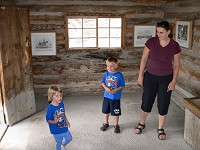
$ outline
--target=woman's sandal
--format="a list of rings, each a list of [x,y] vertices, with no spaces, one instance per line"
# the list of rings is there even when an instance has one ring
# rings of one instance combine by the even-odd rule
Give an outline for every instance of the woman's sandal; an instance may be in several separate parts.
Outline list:
[[[158,138],[161,140],[165,140],[166,139],[166,135],[164,131],[164,129],[157,129],[158,134]],[[161,138],[161,135],[164,135],[164,138]]]
[[[135,130],[138,130],[140,132],[134,132],[137,134],[141,134],[143,129],[145,128],[145,124],[138,123],[137,127],[135,127]]]

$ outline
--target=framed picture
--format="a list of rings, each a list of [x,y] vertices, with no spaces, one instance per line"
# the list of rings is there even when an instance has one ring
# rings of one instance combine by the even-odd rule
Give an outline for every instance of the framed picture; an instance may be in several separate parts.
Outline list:
[[[176,40],[179,44],[181,46],[187,48],[191,48],[192,38],[192,28],[193,22],[191,21],[176,21]]]
[[[156,35],[156,26],[135,26],[134,29],[134,47],[144,47],[147,40],[152,37]]]
[[[52,32],[48,33],[44,33],[40,32],[42,33],[31,33],[31,41],[32,51],[32,55],[56,55],[56,33]]]

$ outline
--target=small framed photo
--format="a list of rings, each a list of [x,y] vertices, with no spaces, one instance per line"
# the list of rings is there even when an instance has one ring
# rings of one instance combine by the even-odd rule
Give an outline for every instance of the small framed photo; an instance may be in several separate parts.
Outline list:
[[[149,38],[154,37],[156,34],[156,26],[135,26],[134,29],[134,47],[144,47],[146,42]]]
[[[192,40],[192,28],[193,22],[191,21],[176,21],[176,40],[179,44],[181,46],[187,48],[191,48]]]
[[[32,51],[32,55],[36,56],[43,55],[56,55],[56,34],[55,32],[45,33],[41,32],[39,33],[31,33],[31,43]]]

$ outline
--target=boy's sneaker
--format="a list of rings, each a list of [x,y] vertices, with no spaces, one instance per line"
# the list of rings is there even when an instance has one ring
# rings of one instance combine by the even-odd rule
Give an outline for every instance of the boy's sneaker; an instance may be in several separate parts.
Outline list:
[[[65,146],[63,145],[61,145],[61,150],[67,150]]]
[[[120,133],[120,127],[121,126],[117,125],[115,126],[114,127],[114,132],[116,133]]]
[[[105,131],[109,126],[109,124],[107,124],[103,123],[103,125],[100,129],[101,131]]]

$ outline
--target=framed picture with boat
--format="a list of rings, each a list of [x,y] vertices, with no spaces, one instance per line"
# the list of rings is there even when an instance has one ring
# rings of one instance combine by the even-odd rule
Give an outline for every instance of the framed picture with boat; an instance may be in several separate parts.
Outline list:
[[[38,33],[39,32],[35,33],[34,32],[32,33],[31,34],[31,42],[32,54],[33,56],[50,55],[56,55],[56,33],[54,32],[50,32],[46,33],[42,32]]]
[[[146,25],[144,26],[136,25],[134,28],[134,47],[143,47],[145,46],[145,42],[150,38],[156,35],[156,26],[150,26]]]

